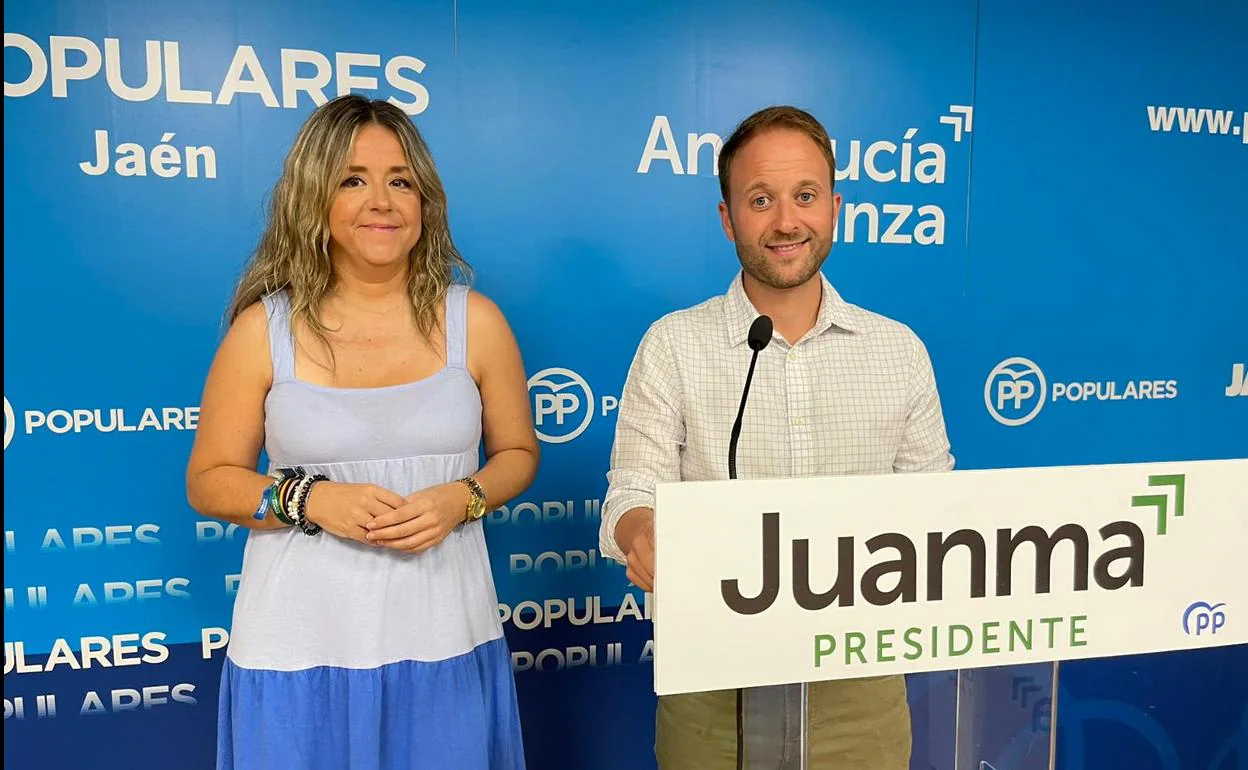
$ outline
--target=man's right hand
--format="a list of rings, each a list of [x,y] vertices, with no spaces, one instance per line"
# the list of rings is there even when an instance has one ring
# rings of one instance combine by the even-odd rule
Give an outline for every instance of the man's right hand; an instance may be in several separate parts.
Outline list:
[[[654,514],[651,508],[639,508],[627,512],[621,519],[616,530],[617,541],[627,557],[626,574],[630,581],[644,591],[653,592],[654,588],[655,551],[654,542]]]

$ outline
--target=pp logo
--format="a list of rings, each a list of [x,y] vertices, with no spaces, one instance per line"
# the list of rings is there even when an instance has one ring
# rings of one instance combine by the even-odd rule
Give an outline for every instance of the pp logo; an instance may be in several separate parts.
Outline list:
[[[4,448],[6,451],[14,435],[16,422],[14,412],[10,402],[5,395],[4,400]]]
[[[1226,615],[1224,610],[1220,609],[1226,606],[1224,602],[1214,605],[1202,601],[1198,601],[1190,605],[1183,614],[1183,629],[1186,634],[1199,636],[1206,632],[1211,635],[1215,634],[1226,624]]]
[[[1047,394],[1047,385],[1043,372],[1033,361],[1020,357],[1011,357],[997,364],[987,378],[984,391],[985,404],[990,414],[1000,424],[1013,427],[1024,424],[1035,418],[1044,405]]]
[[[595,401],[591,388],[585,379],[575,372],[565,368],[551,367],[534,374],[528,381],[529,392],[533,398],[536,433],[539,439],[548,443],[564,443],[575,439],[588,427],[593,417]]]

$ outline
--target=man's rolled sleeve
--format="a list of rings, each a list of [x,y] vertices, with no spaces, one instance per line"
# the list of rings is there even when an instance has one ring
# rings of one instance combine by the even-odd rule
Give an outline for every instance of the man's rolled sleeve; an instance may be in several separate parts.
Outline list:
[[[599,554],[622,563],[626,563],[626,557],[615,538],[615,529],[623,515],[634,508],[654,506],[656,484],[665,481],[677,481],[680,477],[680,453],[685,434],[681,403],[680,377],[667,336],[660,321],[651,327],[643,337],[629,370],[617,410],[617,423],[608,474],[608,490],[603,504],[599,540]]]
[[[912,336],[912,361],[910,383],[910,408],[894,464],[895,472],[947,471],[954,467],[954,458],[951,453],[940,399],[929,354],[924,343],[916,336]]]

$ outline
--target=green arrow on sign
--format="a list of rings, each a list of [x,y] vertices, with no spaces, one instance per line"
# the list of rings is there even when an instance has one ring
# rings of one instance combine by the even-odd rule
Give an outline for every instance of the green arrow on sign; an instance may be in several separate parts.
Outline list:
[[[1175,493],[1174,517],[1180,517],[1184,516],[1185,484],[1185,474],[1169,474],[1149,476],[1149,487],[1172,487]],[[1164,535],[1167,531],[1167,511],[1170,497],[1166,494],[1134,495],[1131,503],[1133,507],[1155,507],[1157,511],[1157,534]]]

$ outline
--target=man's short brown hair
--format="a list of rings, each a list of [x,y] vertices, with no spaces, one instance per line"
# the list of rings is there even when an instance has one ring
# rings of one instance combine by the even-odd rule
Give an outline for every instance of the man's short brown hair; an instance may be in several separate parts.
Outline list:
[[[743,145],[751,138],[769,129],[784,128],[800,131],[808,135],[818,145],[828,162],[833,190],[835,185],[836,163],[828,133],[818,120],[808,112],[793,106],[782,105],[768,107],[754,113],[742,121],[723,144],[718,159],[718,175],[723,201],[728,202],[729,172],[732,161]]]

